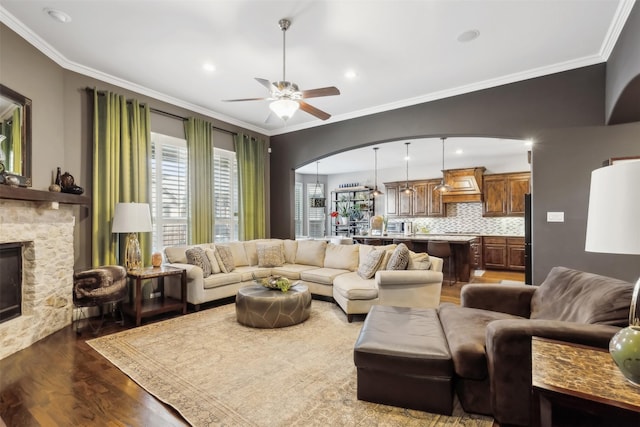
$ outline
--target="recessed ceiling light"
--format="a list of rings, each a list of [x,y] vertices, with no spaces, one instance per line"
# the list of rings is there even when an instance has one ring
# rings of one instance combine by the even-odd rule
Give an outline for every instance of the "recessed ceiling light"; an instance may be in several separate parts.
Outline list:
[[[72,21],[72,19],[69,15],[62,11],[50,8],[46,8],[42,10],[49,16],[53,19],[61,23],[68,23]]]
[[[526,140],[524,143],[525,146],[531,146],[533,145],[533,141],[531,140]]]
[[[455,154],[459,155],[463,154],[463,149],[459,148],[457,150],[456,148]]]
[[[347,70],[345,73],[345,77],[348,79],[353,79],[357,77],[359,75],[353,70]]]
[[[478,38],[480,34],[479,30],[475,29],[474,29],[463,32],[459,35],[457,39],[460,42],[469,42]]]
[[[210,72],[212,72],[216,70],[216,66],[211,63],[204,63],[202,67],[205,71]]]

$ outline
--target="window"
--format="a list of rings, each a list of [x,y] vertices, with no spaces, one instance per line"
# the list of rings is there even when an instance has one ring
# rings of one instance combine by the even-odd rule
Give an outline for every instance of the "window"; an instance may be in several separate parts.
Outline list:
[[[303,184],[300,182],[295,182],[295,210],[294,214],[295,228],[295,236],[304,236],[304,221],[303,188]]]
[[[238,241],[238,199],[237,164],[235,152],[214,148],[214,205],[215,227],[214,233],[216,242]]]
[[[187,244],[188,228],[188,184],[187,149],[185,140],[155,133],[152,133],[151,156],[151,208],[153,227],[153,252],[162,251],[165,246],[182,245]]]
[[[322,208],[311,207],[311,203],[310,199],[313,197],[322,197],[324,193],[324,184],[312,183],[307,183],[307,201],[306,205],[308,206],[308,233],[309,237],[325,237],[325,208],[321,207]]]

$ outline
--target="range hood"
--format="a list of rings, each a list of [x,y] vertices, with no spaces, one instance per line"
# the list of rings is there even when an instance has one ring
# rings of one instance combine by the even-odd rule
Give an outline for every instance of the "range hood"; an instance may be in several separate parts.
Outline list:
[[[442,203],[448,203],[475,202],[482,202],[483,175],[486,169],[485,167],[473,167],[475,168],[453,169],[443,171],[445,183],[451,187],[451,190],[442,194]]]

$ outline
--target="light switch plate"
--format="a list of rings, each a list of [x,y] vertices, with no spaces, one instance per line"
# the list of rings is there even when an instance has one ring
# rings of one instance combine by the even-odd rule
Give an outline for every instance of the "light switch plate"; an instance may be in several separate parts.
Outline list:
[[[547,222],[564,222],[564,212],[547,212]]]

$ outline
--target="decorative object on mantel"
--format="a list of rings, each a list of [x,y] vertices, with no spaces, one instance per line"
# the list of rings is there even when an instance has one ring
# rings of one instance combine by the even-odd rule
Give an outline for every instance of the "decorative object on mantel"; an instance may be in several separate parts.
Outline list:
[[[152,226],[149,205],[146,203],[118,203],[115,207],[115,211],[112,226],[112,233],[128,233],[127,242],[125,252],[125,259],[124,264],[127,270],[137,270],[142,268],[142,256],[139,243],[137,236],[137,232],[152,232]]]
[[[75,185],[74,177],[68,172],[66,172],[61,176],[60,181],[61,191],[65,193],[81,195],[85,191],[82,187]]]
[[[632,195],[637,194],[637,184],[640,180],[640,161],[612,164],[592,171],[585,247],[585,251],[616,254],[640,255],[640,222],[637,217],[640,212],[640,198]],[[640,310],[637,305],[640,289],[640,279],[637,280],[633,291],[629,317],[629,326],[619,331],[610,341],[609,352],[623,375],[632,383],[640,387]]]
[[[31,179],[18,175],[6,171],[4,163],[0,161],[0,184],[4,184],[13,187],[27,187],[31,186]]]

